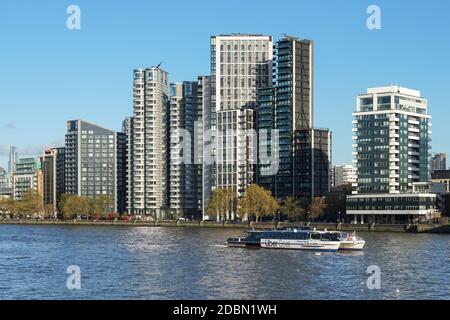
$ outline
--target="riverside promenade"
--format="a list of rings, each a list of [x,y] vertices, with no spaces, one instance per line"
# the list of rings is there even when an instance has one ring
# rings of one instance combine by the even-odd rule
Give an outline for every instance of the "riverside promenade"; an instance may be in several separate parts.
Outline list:
[[[226,228],[247,229],[251,228],[258,229],[268,229],[305,226],[305,223],[289,223],[283,222],[279,223],[271,222],[256,223],[236,222],[186,221],[142,221],[138,220],[132,221],[126,221],[116,220],[112,221],[98,220],[37,220],[27,219],[17,220],[5,219],[0,221],[0,225],[49,225],[72,226],[108,226],[137,227],[181,227],[204,228]],[[429,233],[450,234],[450,225],[436,224],[420,224],[414,225],[392,224],[350,224],[328,223],[310,223],[308,227],[320,229],[326,229],[330,231],[342,231],[351,232],[355,231],[366,232],[397,232],[420,233]]]

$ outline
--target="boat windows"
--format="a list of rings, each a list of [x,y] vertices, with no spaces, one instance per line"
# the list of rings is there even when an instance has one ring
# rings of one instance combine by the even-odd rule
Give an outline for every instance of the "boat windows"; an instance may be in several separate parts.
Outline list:
[[[324,233],[326,234],[322,234],[322,240],[337,241],[339,240],[339,238],[338,234],[334,233]]]
[[[311,239],[318,240],[322,239],[321,238],[321,235],[318,233],[311,233]]]

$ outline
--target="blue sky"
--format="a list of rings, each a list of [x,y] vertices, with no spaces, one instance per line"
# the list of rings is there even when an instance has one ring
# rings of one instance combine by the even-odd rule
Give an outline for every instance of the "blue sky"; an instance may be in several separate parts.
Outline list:
[[[170,81],[191,80],[202,74],[209,74],[209,40],[211,35],[225,33],[257,33],[273,35],[276,40],[284,33],[315,40],[315,126],[328,127],[334,132],[334,164],[351,162],[351,124],[356,95],[366,91],[367,87],[396,84],[420,90],[429,101],[430,111],[433,117],[433,152],[450,152],[450,140],[448,134],[450,90],[449,86],[450,64],[450,2],[446,0],[422,1],[339,0],[319,1],[286,0],[152,1],[80,1],[39,1],[3,0],[0,4],[0,166],[7,166],[7,146],[16,144],[21,155],[38,155],[44,147],[63,144],[66,120],[79,118],[120,131],[122,118],[132,113],[132,69],[161,63],[170,74]],[[366,28],[367,7],[372,4],[380,5],[382,30],[370,30]],[[72,4],[78,5],[81,10],[81,30],[66,29],[67,7]]]

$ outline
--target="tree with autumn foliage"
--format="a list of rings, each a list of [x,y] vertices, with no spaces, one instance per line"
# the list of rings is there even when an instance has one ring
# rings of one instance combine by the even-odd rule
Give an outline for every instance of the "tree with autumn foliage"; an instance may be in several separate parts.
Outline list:
[[[276,213],[279,207],[278,203],[269,190],[267,190],[255,184],[252,184],[247,187],[245,191],[244,196],[239,200],[238,205],[238,212],[241,216],[247,218],[243,220],[249,219],[254,220],[257,224],[263,217],[274,216]]]
[[[286,197],[286,198],[280,201],[280,207],[279,209],[281,214],[287,217],[289,221],[296,222],[301,221],[306,219],[306,209],[302,206],[301,205],[299,201],[292,197]]]
[[[220,188],[213,190],[212,195],[207,205],[206,210],[207,214],[212,217],[218,217],[220,220],[225,221],[230,217],[232,213],[236,212],[237,196],[232,188]]]
[[[322,197],[315,197],[312,201],[309,207],[308,219],[312,219],[314,223],[315,219],[320,218],[324,213],[327,206],[325,199]]]

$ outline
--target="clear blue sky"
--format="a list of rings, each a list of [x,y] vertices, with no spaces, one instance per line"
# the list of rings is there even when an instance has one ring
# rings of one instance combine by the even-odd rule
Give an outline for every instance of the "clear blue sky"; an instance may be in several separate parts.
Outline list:
[[[328,127],[334,132],[334,164],[352,161],[351,124],[356,95],[366,91],[366,87],[396,84],[420,90],[428,100],[433,120],[433,151],[450,152],[449,126],[450,114],[450,61],[450,2],[446,0],[423,1],[337,0],[322,1],[282,0],[234,0],[108,1],[93,0],[52,1],[40,1],[2,0],[0,6],[0,166],[7,166],[5,154],[8,145],[16,145],[21,155],[38,155],[44,147],[63,143],[66,120],[80,118],[119,131],[123,117],[132,114],[132,68],[151,66],[160,62],[169,73],[171,81],[191,80],[202,74],[209,74],[209,40],[211,35],[223,33],[259,33],[273,35],[276,40],[284,33],[315,40],[315,126]],[[382,30],[370,30],[366,28],[367,7],[373,3],[381,7]],[[81,30],[67,30],[66,25],[66,9],[71,3],[81,7]]]

